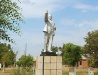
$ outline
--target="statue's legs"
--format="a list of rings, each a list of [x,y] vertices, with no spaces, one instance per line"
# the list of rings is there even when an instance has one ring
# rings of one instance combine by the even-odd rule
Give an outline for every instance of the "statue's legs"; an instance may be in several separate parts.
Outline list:
[[[47,52],[47,34],[48,33],[44,32],[44,51],[42,52]]]
[[[53,39],[53,35],[50,34],[49,38],[48,49],[49,52],[53,52],[51,51],[52,49],[52,45]]]

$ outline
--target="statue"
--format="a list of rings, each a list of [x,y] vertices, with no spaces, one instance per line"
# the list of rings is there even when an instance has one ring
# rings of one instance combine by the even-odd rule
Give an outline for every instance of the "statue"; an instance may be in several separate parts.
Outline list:
[[[44,35],[44,51],[42,52],[53,52],[51,50],[52,48],[53,38],[55,34],[55,30],[56,30],[55,24],[52,20],[52,15],[48,15],[48,11],[46,11],[45,14],[45,19],[44,17],[45,24],[44,31],[43,29]]]

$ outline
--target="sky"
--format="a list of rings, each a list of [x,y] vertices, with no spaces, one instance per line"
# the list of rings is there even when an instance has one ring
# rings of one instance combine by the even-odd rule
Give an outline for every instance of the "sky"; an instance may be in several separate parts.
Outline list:
[[[72,43],[77,45],[84,46],[85,42],[84,38],[86,37],[88,32],[91,31],[98,29],[98,0],[20,0],[21,2],[21,3],[14,0],[15,1],[16,1],[18,5],[23,9],[20,11],[24,17],[23,19],[25,23],[21,23],[20,25],[22,33],[21,37],[16,34],[12,34],[11,32],[10,36],[14,39],[16,43],[12,45],[14,50],[20,52],[18,53],[18,57],[19,57],[24,54],[26,48],[26,52],[27,56],[29,54],[33,56],[40,56],[41,52],[44,47],[44,36],[43,29],[45,25],[44,20],[44,15],[46,10],[48,10],[48,13],[52,15],[52,19],[55,23],[56,27],[56,30],[55,35],[53,41],[53,46],[61,46],[62,48],[63,44],[70,43]],[[27,43],[27,48],[26,46]]]

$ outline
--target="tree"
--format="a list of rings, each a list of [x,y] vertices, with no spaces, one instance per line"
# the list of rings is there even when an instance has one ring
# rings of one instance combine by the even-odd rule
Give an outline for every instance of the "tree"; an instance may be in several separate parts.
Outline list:
[[[1,61],[1,60],[4,54],[12,50],[10,44],[7,45],[6,43],[0,43],[0,63]]]
[[[93,30],[95,31],[88,32],[87,36],[84,38],[86,43],[85,45],[86,51],[86,53],[90,55],[89,59],[89,63],[90,65],[88,66],[98,67],[98,30]],[[91,59],[92,59],[92,60],[91,61]]]
[[[19,51],[14,51],[14,67],[16,67],[16,59],[18,52]]]
[[[77,62],[81,59],[81,47],[73,44],[71,43],[66,43],[68,44],[63,44],[63,47],[58,48],[60,49],[62,53],[61,53],[63,61],[63,63],[65,63],[69,65],[70,66],[75,66]]]
[[[58,52],[58,47],[57,46],[53,46],[52,49],[53,52]]]
[[[5,62],[6,64],[9,60],[10,61],[9,57],[10,59],[9,52],[8,52],[3,55],[1,61],[2,59],[3,68],[3,72],[5,72]]]
[[[9,65],[14,65],[14,60],[15,62],[14,58],[15,60],[15,54],[13,50],[11,50],[13,49],[9,50],[8,54],[9,58],[9,62],[8,60],[6,64]]]
[[[30,67],[31,66],[33,65],[34,61],[33,62],[33,57],[29,55],[26,57],[26,66]]]
[[[10,37],[7,32],[10,31],[14,32],[19,34],[20,32],[20,27],[19,26],[20,22],[23,22],[22,18],[22,14],[18,12],[20,11],[18,10],[22,9],[18,6],[17,7],[17,3],[13,2],[11,1],[13,0],[0,0],[0,40],[3,39],[1,40],[6,40],[10,42],[14,42],[13,41]]]
[[[22,55],[16,63],[18,66],[27,67],[29,67],[33,65],[34,61],[33,62],[33,57],[30,55],[27,56],[23,55]]]
[[[0,43],[0,63],[4,64],[3,65],[3,73],[5,70],[5,66],[13,65],[14,63],[14,59],[15,55],[12,49],[11,48],[10,44],[7,45],[7,44]]]

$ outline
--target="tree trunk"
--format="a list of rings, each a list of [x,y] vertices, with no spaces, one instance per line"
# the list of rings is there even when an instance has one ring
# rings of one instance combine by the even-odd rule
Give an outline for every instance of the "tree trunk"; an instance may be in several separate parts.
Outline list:
[[[3,63],[3,72],[5,72],[5,63]]]

